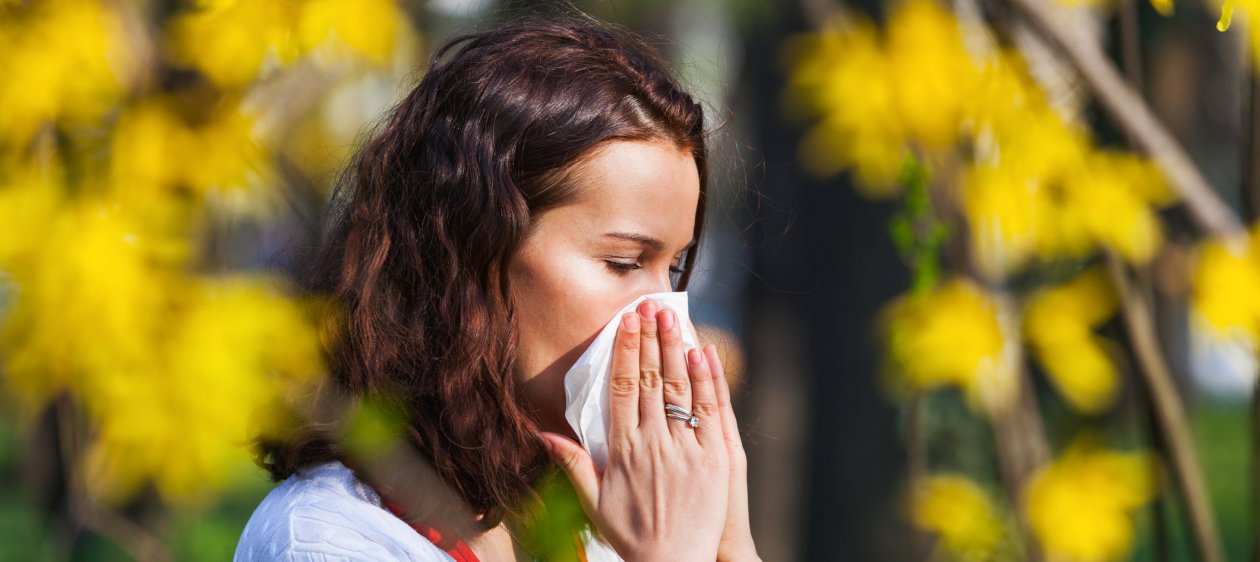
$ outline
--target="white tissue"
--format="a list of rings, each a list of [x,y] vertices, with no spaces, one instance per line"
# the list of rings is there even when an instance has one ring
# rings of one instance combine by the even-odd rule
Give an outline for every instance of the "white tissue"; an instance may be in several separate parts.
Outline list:
[[[677,316],[685,349],[699,347],[694,329],[689,317],[687,293],[683,292],[662,292],[639,296],[614,315],[592,343],[569,370],[564,379],[566,402],[565,416],[582,444],[591,455],[596,466],[602,471],[607,463],[607,441],[609,421],[609,394],[608,387],[611,370],[611,353],[622,314],[635,310],[644,299],[656,300],[660,306],[672,309]],[[622,562],[622,558],[594,532],[587,528],[581,533],[586,559],[590,562]]]
[[[689,317],[687,293],[682,291],[654,293],[640,296],[620,310],[609,322],[566,374],[564,381],[566,398],[565,416],[582,444],[591,455],[596,466],[602,471],[607,462],[607,440],[609,421],[609,396],[608,387],[611,369],[611,353],[621,316],[627,312],[635,310],[643,300],[652,299],[662,307],[673,309],[682,327],[682,338],[685,350],[698,347],[697,338]]]

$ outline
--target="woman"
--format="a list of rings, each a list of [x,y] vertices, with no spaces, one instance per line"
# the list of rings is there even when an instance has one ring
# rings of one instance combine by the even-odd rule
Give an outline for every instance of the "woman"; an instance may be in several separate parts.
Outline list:
[[[702,108],[666,73],[666,66],[652,48],[616,28],[584,21],[532,19],[452,40],[436,52],[433,65],[347,169],[344,197],[307,275],[310,289],[337,298],[341,336],[330,351],[331,376],[339,392],[355,400],[384,397],[404,410],[406,441],[463,504],[476,532],[457,542],[434,531],[459,526],[404,510],[366,476],[339,440],[313,422],[285,439],[263,441],[264,464],[280,484],[259,506],[242,535],[236,559],[529,560],[512,531],[550,462],[560,465],[603,540],[624,560],[756,560],[748,523],[745,462],[720,361],[713,345],[683,353],[678,318],[649,300],[619,321],[610,389],[609,461],[599,473],[564,418],[563,376],[604,325],[624,306],[642,294],[685,289],[703,221],[707,176]],[[666,403],[694,412],[698,425],[668,417]],[[439,498],[437,488],[406,493]]]

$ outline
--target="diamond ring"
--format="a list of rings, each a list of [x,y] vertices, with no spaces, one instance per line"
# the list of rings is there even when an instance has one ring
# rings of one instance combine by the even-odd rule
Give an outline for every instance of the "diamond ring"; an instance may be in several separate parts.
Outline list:
[[[690,410],[676,405],[666,403],[665,408],[667,417],[687,422],[688,427],[695,429],[699,427],[700,423],[700,419],[694,415]]]

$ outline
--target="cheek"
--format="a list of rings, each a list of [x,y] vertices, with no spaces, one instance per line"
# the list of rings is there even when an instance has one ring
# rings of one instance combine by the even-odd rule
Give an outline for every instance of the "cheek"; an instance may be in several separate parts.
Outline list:
[[[562,258],[523,261],[518,279],[514,280],[514,295],[517,300],[522,366],[534,373],[549,366],[562,367],[556,361],[571,355],[574,361],[589,342],[623,305],[636,296],[627,281],[608,272],[599,260],[570,256]]]

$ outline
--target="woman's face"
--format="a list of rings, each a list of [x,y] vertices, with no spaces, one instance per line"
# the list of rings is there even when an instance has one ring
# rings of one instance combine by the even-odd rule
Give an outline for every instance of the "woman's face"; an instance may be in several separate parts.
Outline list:
[[[609,141],[577,165],[572,180],[578,183],[577,195],[570,202],[534,216],[532,231],[511,261],[510,275],[517,311],[519,341],[516,376],[523,381],[526,396],[544,430],[574,436],[564,417],[563,376],[606,324],[624,306],[642,294],[672,291],[670,269],[679,265],[682,253],[692,244],[700,186],[697,168],[692,155],[666,142]]]

